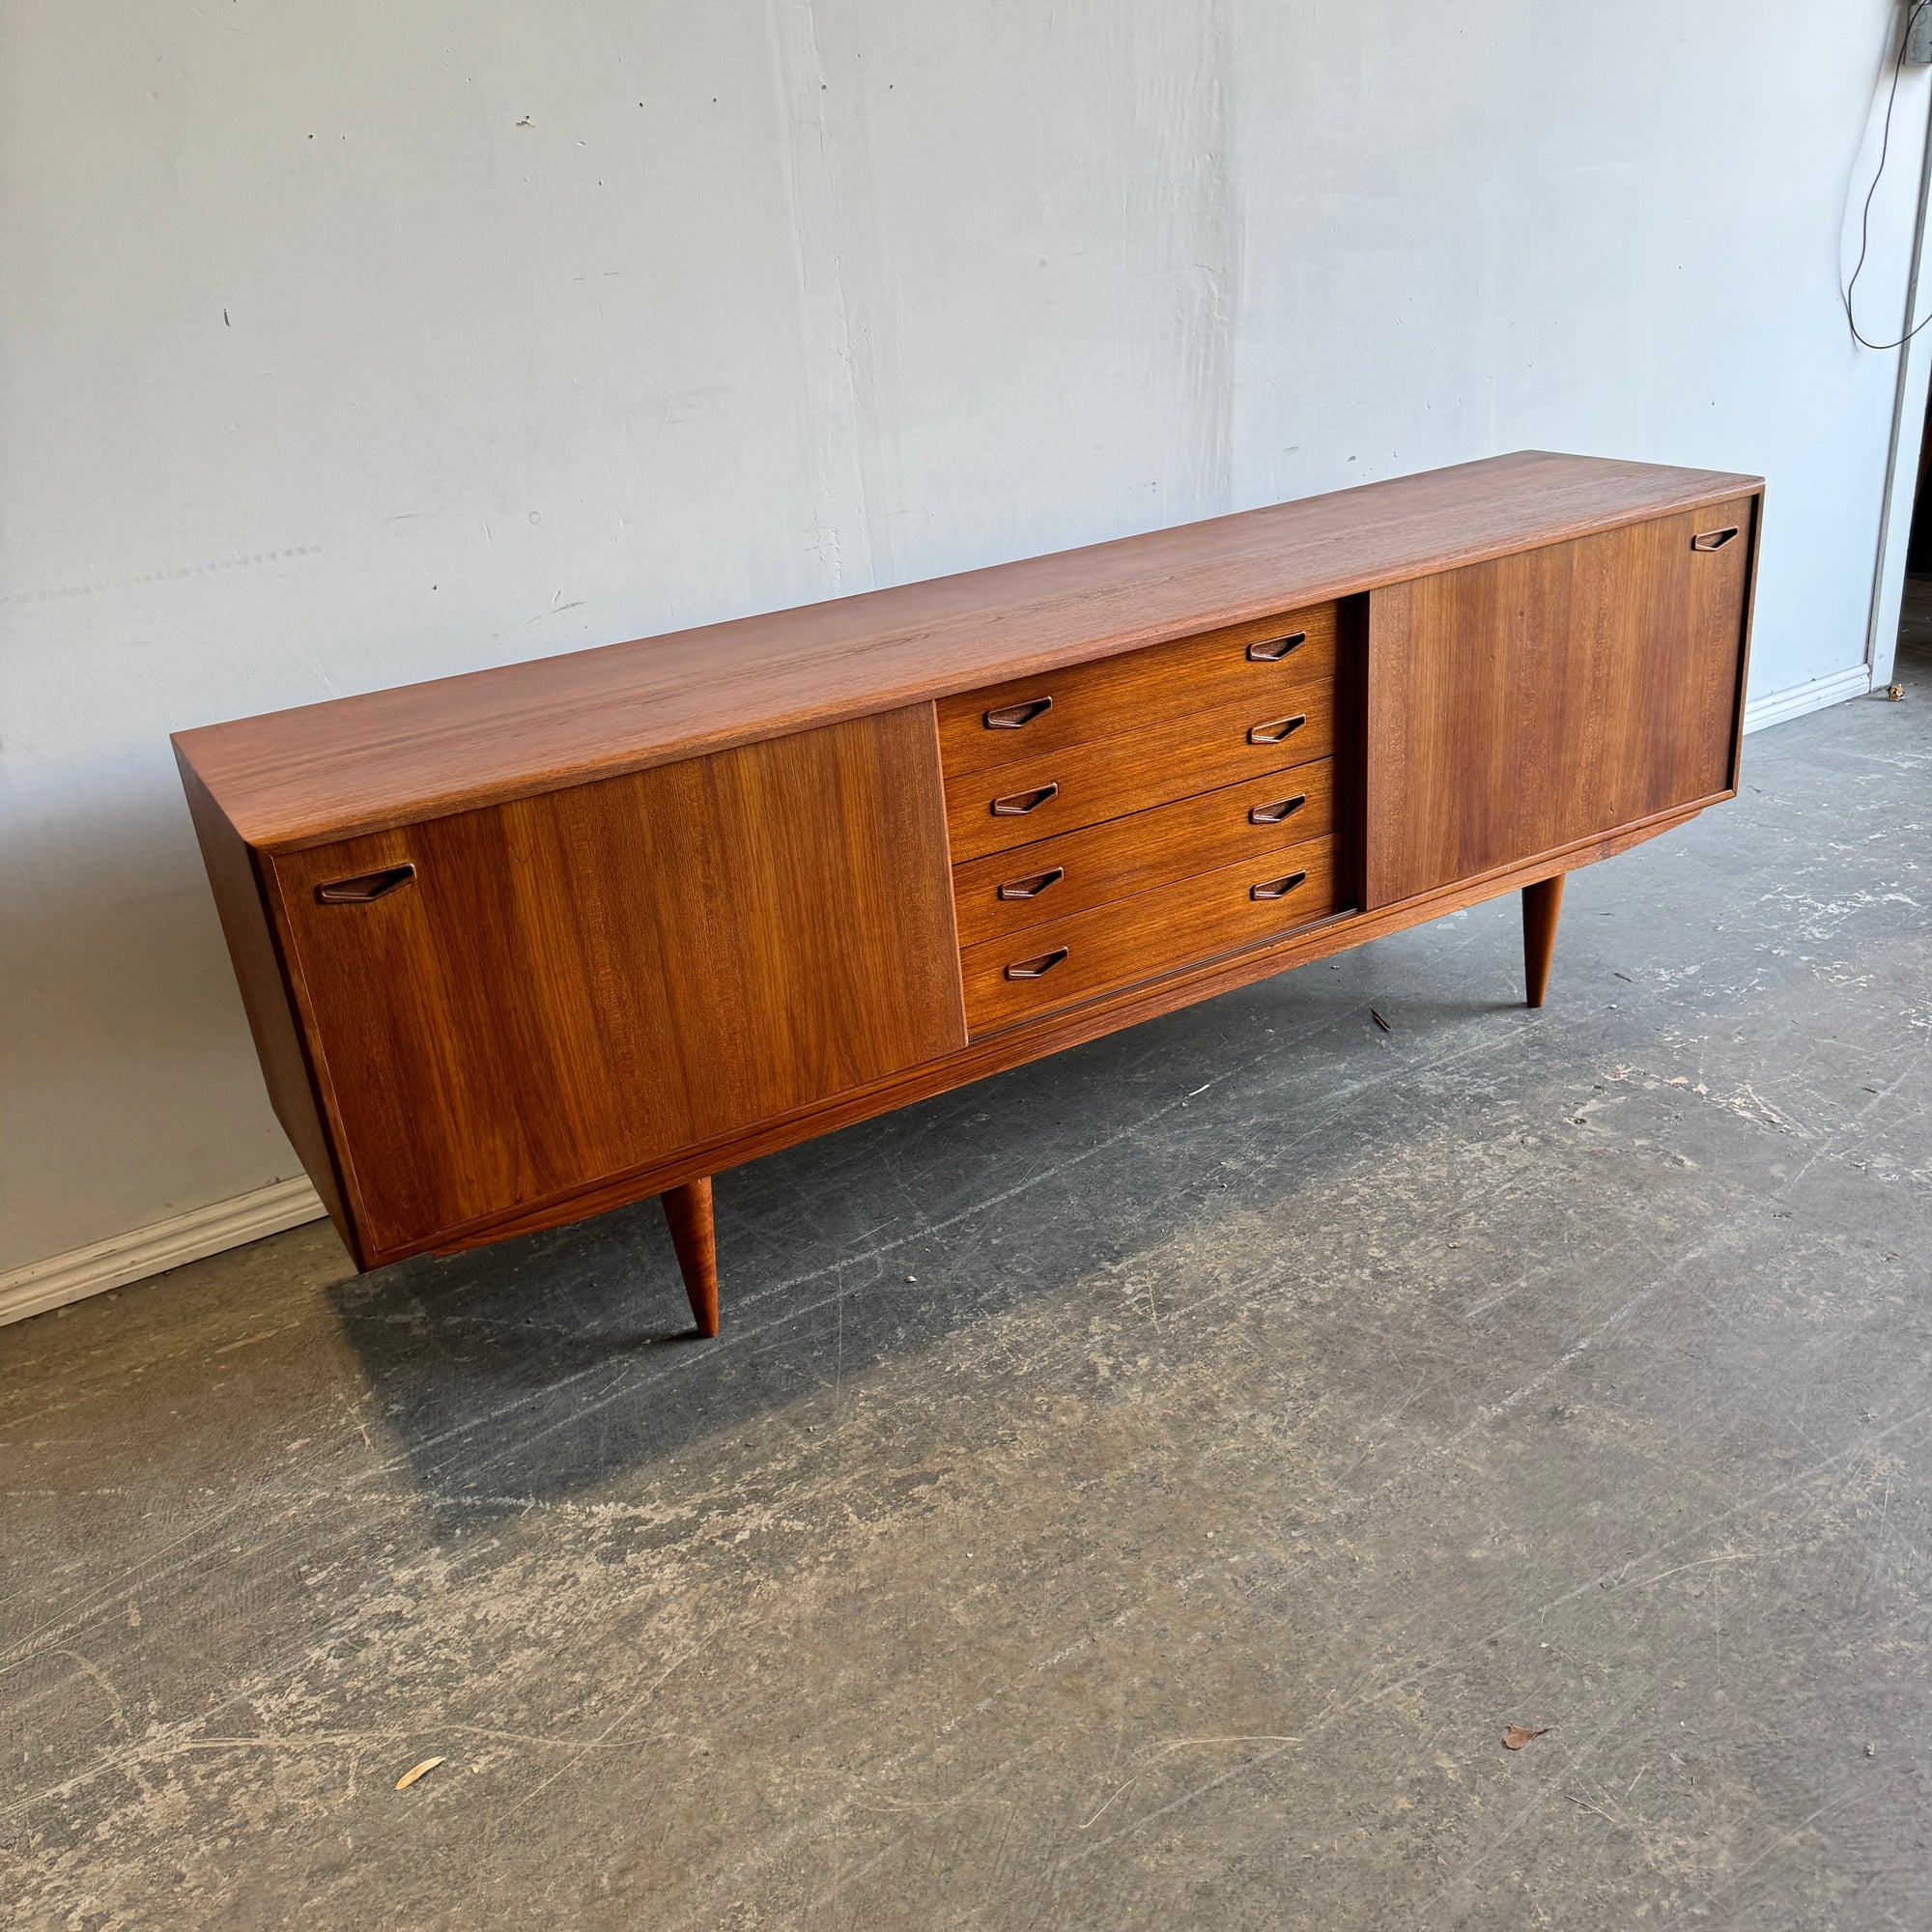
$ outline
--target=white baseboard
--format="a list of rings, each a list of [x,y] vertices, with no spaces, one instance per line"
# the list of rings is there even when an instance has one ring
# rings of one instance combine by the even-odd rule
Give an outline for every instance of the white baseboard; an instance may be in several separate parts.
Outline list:
[[[1868,693],[1871,689],[1870,666],[1861,666],[1747,700],[1745,708],[1743,731],[1748,733]]]
[[[308,1179],[279,1182],[189,1211],[121,1236],[17,1268],[0,1277],[0,1325],[100,1293],[321,1217],[327,1211]]]

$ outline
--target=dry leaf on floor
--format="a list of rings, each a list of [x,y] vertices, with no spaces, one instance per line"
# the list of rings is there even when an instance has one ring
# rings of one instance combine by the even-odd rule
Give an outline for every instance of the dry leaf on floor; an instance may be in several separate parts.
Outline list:
[[[1532,1729],[1516,1724],[1510,1724],[1502,1735],[1501,1741],[1504,1747],[1512,1751],[1520,1749],[1533,1740],[1547,1734],[1550,1726]]]
[[[1371,1008],[1371,1017],[1379,1029],[1385,1032],[1393,1032],[1391,1024],[1376,1009]]]
[[[406,1789],[423,1777],[431,1771],[446,1762],[446,1758],[442,1756],[433,1756],[418,1763],[403,1775],[393,1788],[398,1791]]]

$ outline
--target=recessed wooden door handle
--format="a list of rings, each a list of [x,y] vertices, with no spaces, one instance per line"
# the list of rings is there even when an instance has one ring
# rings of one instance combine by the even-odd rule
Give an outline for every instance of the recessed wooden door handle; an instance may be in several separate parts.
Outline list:
[[[1008,965],[1005,970],[1005,977],[1009,981],[1036,980],[1042,977],[1068,957],[1068,948],[1061,947],[1032,958]]]
[[[1257,883],[1250,888],[1250,899],[1261,901],[1281,899],[1306,881],[1307,875],[1305,869],[1273,880]]]
[[[1272,825],[1281,823],[1307,803],[1306,793],[1255,807],[1248,813],[1249,823],[1256,825]]]
[[[1048,712],[1054,702],[1050,695],[1042,697],[986,710],[983,715],[983,726],[988,729],[1009,730],[1021,728]]]
[[[378,900],[412,883],[416,875],[416,867],[410,862],[389,868],[322,884],[316,888],[316,898],[324,904],[361,904]]]
[[[992,799],[990,810],[994,816],[1016,816],[1028,814],[1057,796],[1060,788],[1056,781],[1033,790]]]
[[[997,890],[997,897],[1002,901],[1024,901],[1036,898],[1065,878],[1065,868],[1056,867],[1037,875],[1002,883]]]
[[[1697,552],[1715,552],[1722,549],[1740,534],[1739,526],[1735,526],[1694,535],[1691,548]]]
[[[1305,713],[1289,718],[1257,724],[1248,731],[1248,742],[1255,745],[1269,745],[1281,743],[1307,722]]]
[[[1247,647],[1245,655],[1249,661],[1261,663],[1279,662],[1306,641],[1308,633],[1303,631],[1277,638],[1251,642]]]

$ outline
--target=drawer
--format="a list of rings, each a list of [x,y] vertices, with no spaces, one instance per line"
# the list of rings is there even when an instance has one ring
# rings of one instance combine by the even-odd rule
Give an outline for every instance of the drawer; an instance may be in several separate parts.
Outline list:
[[[1328,757],[1333,748],[1333,680],[1279,690],[1265,707],[1254,701],[1179,717],[1148,728],[973,773],[949,776],[945,785],[952,857],[954,865],[1269,773]]]
[[[1203,710],[1252,700],[1265,709],[1281,688],[1332,678],[1336,654],[1336,606],[1329,604],[1005,683],[942,700],[937,708],[943,765],[949,775],[980,770],[1043,752],[1131,731],[1181,710]]]
[[[961,961],[969,1031],[974,1037],[1283,933],[1335,913],[1334,838],[1327,838],[1029,928],[1024,932],[962,949]]]
[[[1016,851],[993,854],[954,867],[952,881],[960,944],[962,948],[1207,872],[1325,837],[1333,830],[1333,762],[1318,761],[1030,844]]]

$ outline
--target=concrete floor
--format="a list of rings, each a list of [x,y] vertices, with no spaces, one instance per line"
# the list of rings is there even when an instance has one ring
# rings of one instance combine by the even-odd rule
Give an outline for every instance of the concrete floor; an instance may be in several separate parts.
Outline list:
[[[353,1279],[331,1235],[314,1227],[0,1333],[0,1903],[18,1926],[1281,1927],[1924,1927],[1932,1923],[1932,1299],[1931,657],[1918,656],[1902,704],[1857,701],[1750,740],[1741,801],[1571,883],[1549,1009],[1522,1010],[1515,903],[1486,907],[721,1179],[725,1336],[696,1345],[654,1205],[486,1253]],[[400,1795],[397,1775],[435,1753],[448,1761]],[[1548,1729],[1518,1753],[1499,1747],[1509,1723]]]

